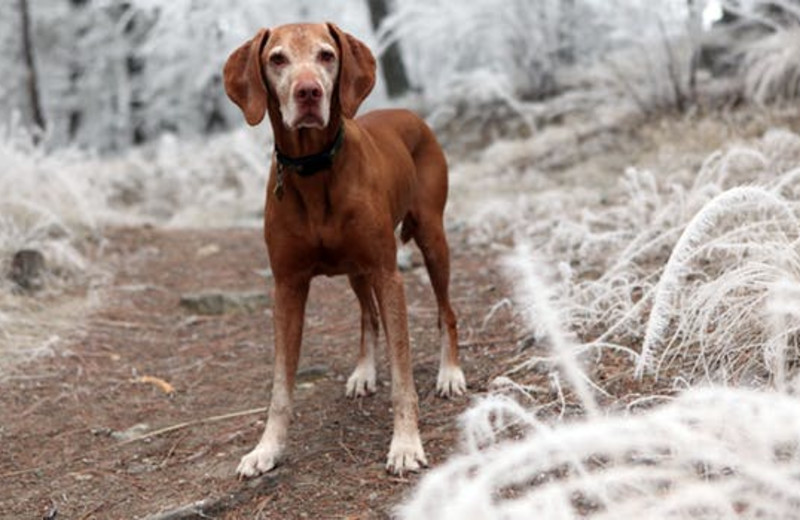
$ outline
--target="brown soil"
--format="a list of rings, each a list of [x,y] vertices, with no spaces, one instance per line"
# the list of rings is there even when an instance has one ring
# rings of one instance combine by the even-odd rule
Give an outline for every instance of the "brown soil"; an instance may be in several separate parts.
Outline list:
[[[270,280],[257,273],[268,266],[259,232],[253,230],[175,231],[138,228],[111,231],[104,260],[116,274],[79,336],[61,347],[56,355],[31,362],[0,386],[0,517],[77,519],[156,518],[386,518],[417,482],[419,474],[396,478],[383,470],[392,428],[385,352],[379,358],[379,391],[375,396],[355,401],[345,398],[344,385],[356,358],[359,333],[358,305],[344,278],[316,279],[309,299],[300,374],[287,459],[276,471],[253,481],[241,482],[233,476],[240,457],[253,447],[262,431],[271,378],[272,332],[270,306],[217,316],[193,316],[179,305],[181,294],[209,289],[269,291]],[[410,331],[421,414],[421,433],[430,464],[439,465],[458,445],[457,417],[515,355],[517,332],[506,307],[482,327],[490,308],[506,295],[491,253],[468,247],[464,235],[452,232],[452,297],[460,319],[463,364],[470,388],[470,397],[446,401],[433,396],[438,358],[435,302],[423,267],[405,274]],[[141,376],[154,376],[176,388],[170,396],[157,383],[138,381]],[[125,441],[118,434],[143,424],[139,433],[152,436]]]

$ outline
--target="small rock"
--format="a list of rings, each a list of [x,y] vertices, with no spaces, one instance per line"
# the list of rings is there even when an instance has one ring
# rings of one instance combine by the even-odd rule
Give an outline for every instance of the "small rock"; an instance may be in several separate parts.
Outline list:
[[[45,270],[45,260],[43,255],[39,250],[25,249],[15,253],[13,257],[9,278],[15,282],[19,288],[31,292],[41,289],[43,285],[43,277]]]
[[[227,291],[208,291],[197,293],[189,293],[182,296],[179,304],[193,313],[203,315],[218,315],[240,311],[252,312],[269,303],[269,299],[266,291],[231,292]]]
[[[54,505],[50,505],[45,513],[42,518],[42,520],[56,520],[58,517],[58,510],[56,506]]]
[[[448,221],[446,225],[446,231],[448,234],[453,233],[459,233],[465,230],[467,226],[466,222],[462,220],[455,220],[453,221]]]
[[[406,272],[412,270],[414,266],[412,259],[412,250],[406,247],[398,249],[397,254],[397,265],[398,269],[402,272]]]
[[[327,377],[328,372],[329,370],[327,366],[323,365],[312,365],[307,367],[301,368],[297,371],[296,380],[300,383],[305,383],[314,382]]]
[[[92,428],[90,431],[92,435],[106,437],[112,436],[113,432],[114,433],[112,429],[107,427],[95,427],[97,428]]]
[[[273,275],[271,268],[268,267],[264,269],[259,269],[253,270],[254,273],[258,275],[267,279],[272,279]]]
[[[538,343],[538,339],[535,334],[529,334],[524,337],[518,341],[517,345],[518,351],[524,351],[536,346]]]
[[[216,254],[220,252],[221,248],[216,244],[212,243],[204,246],[199,249],[195,255],[199,258],[203,258],[211,256]]]
[[[114,431],[111,433],[111,437],[119,441],[127,441],[139,437],[145,433],[149,430],[149,425],[145,423],[139,423],[123,431]]]

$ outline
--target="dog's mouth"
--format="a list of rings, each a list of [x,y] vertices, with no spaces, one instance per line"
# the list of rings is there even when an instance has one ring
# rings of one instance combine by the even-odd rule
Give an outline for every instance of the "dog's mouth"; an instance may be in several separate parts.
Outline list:
[[[324,120],[319,113],[308,113],[300,116],[296,121],[294,127],[297,128],[324,128],[325,124]]]
[[[308,104],[298,104],[295,117],[291,124],[289,125],[290,129],[309,128],[324,128],[326,125],[326,119],[322,113],[321,107],[319,103],[310,103]]]

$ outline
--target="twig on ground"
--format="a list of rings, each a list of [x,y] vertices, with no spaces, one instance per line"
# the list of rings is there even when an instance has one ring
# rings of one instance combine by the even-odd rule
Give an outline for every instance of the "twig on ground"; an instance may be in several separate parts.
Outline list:
[[[133,443],[179,430],[196,425],[210,423],[252,414],[265,413],[268,409],[266,406],[252,409],[215,416],[185,422],[177,424],[147,433],[140,436],[117,443],[115,446],[120,446]]]
[[[147,433],[140,436],[117,443],[103,448],[99,450],[101,452],[110,450],[114,448],[134,443],[158,436],[201,424],[205,424],[243,416],[264,413],[268,410],[267,406],[236,412],[189,421],[177,424]],[[0,474],[0,480],[43,470],[54,465],[42,465]],[[82,455],[71,461],[65,462],[61,464],[68,464],[86,455]]]

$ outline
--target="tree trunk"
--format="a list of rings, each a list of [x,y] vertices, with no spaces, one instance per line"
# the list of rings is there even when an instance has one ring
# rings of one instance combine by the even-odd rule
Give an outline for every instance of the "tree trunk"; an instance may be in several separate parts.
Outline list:
[[[696,103],[698,99],[697,84],[697,74],[700,61],[702,30],[702,5],[695,0],[687,0],[689,16],[689,33],[691,49],[691,55],[689,65],[689,79],[688,83],[689,93],[692,102]]]
[[[400,96],[409,91],[410,86],[400,49],[398,42],[394,40],[379,57],[389,97],[391,98]],[[389,0],[367,0],[369,10],[373,29],[377,31],[383,20],[389,15]]]
[[[19,5],[21,16],[21,24],[23,44],[23,54],[25,63],[27,70],[27,84],[32,118],[35,125],[42,131],[45,129],[45,121],[42,110],[40,101],[38,79],[35,65],[33,45],[31,40],[30,13],[28,0],[19,0]],[[37,133],[34,133],[34,139],[38,141]]]
[[[557,54],[560,61],[565,64],[570,65],[575,64],[575,37],[576,23],[575,0],[561,0],[560,7],[558,29],[558,44],[559,46]]]

